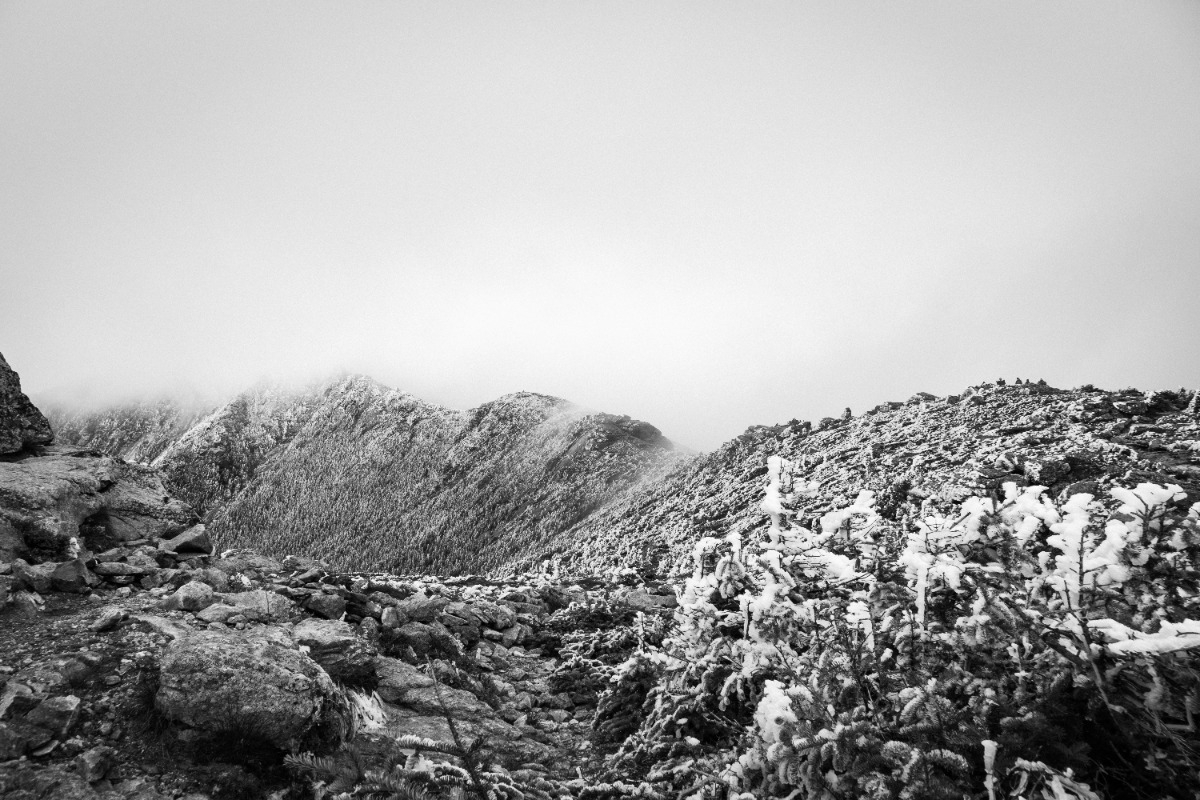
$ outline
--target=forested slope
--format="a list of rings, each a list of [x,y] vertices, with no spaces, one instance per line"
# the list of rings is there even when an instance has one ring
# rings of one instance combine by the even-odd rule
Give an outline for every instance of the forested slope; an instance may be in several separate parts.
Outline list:
[[[266,551],[317,556],[345,568],[366,566],[403,572],[478,572],[529,566],[543,555],[563,548],[558,535],[639,481],[657,475],[684,456],[653,426],[625,417],[592,412],[560,399],[531,393],[515,393],[469,411],[447,410],[360,376],[292,391],[261,387],[240,395],[181,432],[183,414],[167,405],[148,405],[79,417],[64,429],[63,438],[133,460],[153,460],[172,491],[204,515],[220,547],[249,546]]]

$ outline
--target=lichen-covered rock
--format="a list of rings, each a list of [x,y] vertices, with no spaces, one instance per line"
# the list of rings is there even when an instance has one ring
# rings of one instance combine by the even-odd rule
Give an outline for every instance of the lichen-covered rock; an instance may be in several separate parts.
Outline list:
[[[340,682],[357,685],[363,684],[373,675],[377,655],[373,647],[357,635],[352,627],[346,622],[314,619],[309,618],[296,625],[292,632],[292,638],[299,645],[308,648],[310,657],[323,667],[331,677]]]
[[[312,740],[334,740],[342,738],[348,729],[349,712],[346,700],[323,669],[307,655],[282,643],[280,639],[260,634],[206,631],[172,642],[162,659],[155,707],[168,718],[206,732],[235,731],[259,737],[285,750]]]
[[[16,453],[29,445],[50,444],[53,440],[53,433],[47,420],[22,391],[18,376],[0,353],[0,454]]]

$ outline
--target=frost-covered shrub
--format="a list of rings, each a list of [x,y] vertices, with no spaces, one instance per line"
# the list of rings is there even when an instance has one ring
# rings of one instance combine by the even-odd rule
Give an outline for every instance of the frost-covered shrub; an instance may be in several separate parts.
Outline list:
[[[949,514],[918,512],[882,519],[870,492],[862,492],[852,506],[825,514],[811,529],[795,524],[794,501],[814,488],[797,479],[792,463],[772,457],[764,509],[772,521],[768,530],[699,541],[673,632],[660,649],[638,654],[628,665],[638,675],[653,663],[658,678],[644,704],[645,720],[616,753],[612,767],[645,780],[664,795],[705,797],[770,796],[804,798],[1197,797],[1200,735],[1195,725],[1200,677],[1200,502],[1184,509],[1178,486],[1114,489],[1105,501],[1080,493],[1057,505],[1040,488],[1006,484],[1004,500],[968,498]]]

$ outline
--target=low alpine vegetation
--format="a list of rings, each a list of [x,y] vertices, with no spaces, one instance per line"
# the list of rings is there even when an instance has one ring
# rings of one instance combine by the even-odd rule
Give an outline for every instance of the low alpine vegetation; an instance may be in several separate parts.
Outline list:
[[[612,779],[634,780],[621,791],[675,798],[1067,798],[1195,798],[1200,741],[1195,719],[1200,693],[1200,502],[1188,506],[1180,487],[1143,484],[1097,497],[1083,493],[1053,501],[1042,486],[1006,485],[1002,496],[942,504],[928,500],[883,519],[870,492],[862,492],[851,506],[826,513],[810,528],[797,525],[796,504],[816,488],[800,480],[794,464],[773,456],[764,508],[771,526],[698,541],[673,631],[657,646],[642,647],[612,673],[608,695],[640,707],[639,722],[606,763]],[[600,713],[597,732],[609,738],[615,727]]]

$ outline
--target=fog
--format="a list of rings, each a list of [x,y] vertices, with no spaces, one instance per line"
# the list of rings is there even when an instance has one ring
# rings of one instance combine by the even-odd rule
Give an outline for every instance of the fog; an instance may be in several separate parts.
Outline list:
[[[839,414],[925,391],[944,394],[999,377],[1045,379],[1053,385],[1158,388],[1200,385],[1200,3],[1081,3],[317,3],[0,3],[0,347],[32,398],[93,402],[174,392],[217,398],[268,377],[291,382],[356,371],[439,404],[465,408],[523,389],[650,421],[679,443],[708,450],[752,425]]]

